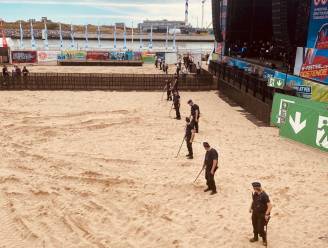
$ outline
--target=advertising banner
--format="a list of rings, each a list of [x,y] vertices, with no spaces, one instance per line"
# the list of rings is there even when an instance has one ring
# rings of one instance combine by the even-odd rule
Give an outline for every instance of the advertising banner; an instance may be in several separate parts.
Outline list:
[[[280,135],[282,136],[313,147],[320,149],[324,151],[328,152],[328,112],[317,108],[309,103],[307,106],[298,104],[293,104],[288,107],[287,114],[285,119],[281,126],[280,131]]]
[[[271,125],[273,126],[280,127],[282,123],[284,123],[287,117],[287,112],[290,105],[296,104],[304,106],[308,106],[325,111],[327,111],[328,105],[327,103],[323,103],[309,100],[282,94],[276,93],[275,93],[272,106],[271,115]]]
[[[15,63],[36,63],[37,61],[37,52],[35,51],[12,51],[12,62]]]
[[[304,63],[301,69],[300,76],[307,78],[311,78],[328,84],[328,0],[311,0],[310,22],[309,27],[307,45],[308,49],[307,49]]]
[[[92,60],[105,61],[110,59],[110,54],[109,52],[97,51],[88,51],[87,54],[87,60]]]
[[[57,58],[59,61],[68,60],[77,60],[82,61],[86,60],[87,54],[87,52],[85,51],[79,51],[69,50],[65,50],[60,53]]]
[[[37,53],[38,61],[39,63],[46,62],[56,62],[57,60],[57,58],[60,53],[60,51],[38,51]]]
[[[146,52],[142,54],[142,61],[147,64],[153,64],[155,61],[155,55],[154,53],[150,53]]]

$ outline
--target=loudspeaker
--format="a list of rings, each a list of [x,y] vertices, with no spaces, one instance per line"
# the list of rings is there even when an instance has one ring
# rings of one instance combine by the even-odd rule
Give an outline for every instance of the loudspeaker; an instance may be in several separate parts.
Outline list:
[[[221,12],[222,0],[212,0],[212,18],[213,28],[215,39],[218,42],[223,42],[223,38],[221,26],[221,17],[222,19]]]

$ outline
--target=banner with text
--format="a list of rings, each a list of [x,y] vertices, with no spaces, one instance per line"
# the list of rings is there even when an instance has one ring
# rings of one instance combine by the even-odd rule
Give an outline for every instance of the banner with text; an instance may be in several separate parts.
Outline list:
[[[37,52],[35,51],[12,51],[12,63],[36,63],[37,61]]]
[[[56,62],[57,60],[57,58],[60,53],[60,51],[38,51],[37,53],[38,61],[39,63],[46,62]]]

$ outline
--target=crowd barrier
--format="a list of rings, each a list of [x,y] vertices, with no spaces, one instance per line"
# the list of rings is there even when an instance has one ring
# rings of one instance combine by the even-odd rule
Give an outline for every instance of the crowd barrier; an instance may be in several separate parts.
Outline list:
[[[0,90],[106,90],[129,91],[133,90],[140,91],[152,91],[163,90],[167,80],[174,81],[174,75],[142,74],[101,74],[55,73],[32,73],[25,77],[6,77],[0,76]],[[190,74],[180,75],[178,85],[180,90],[201,91],[213,90],[217,87],[213,82],[213,77],[209,74],[200,75]]]
[[[270,123],[270,118],[271,108],[273,100],[273,96],[275,92],[290,95],[294,95],[296,94],[295,90],[287,90],[268,87],[267,80],[238,68],[229,66],[226,64],[215,61],[211,61],[209,65],[209,70],[212,75],[215,76],[215,80],[219,91],[253,114],[260,120],[268,124]]]

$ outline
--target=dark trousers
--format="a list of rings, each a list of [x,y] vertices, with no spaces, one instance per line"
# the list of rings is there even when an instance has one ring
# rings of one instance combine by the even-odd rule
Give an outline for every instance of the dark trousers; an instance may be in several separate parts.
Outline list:
[[[180,110],[179,111],[180,106],[178,105],[174,105],[174,106],[176,113],[176,117],[177,119],[181,119]]]
[[[167,100],[172,100],[172,98],[171,91],[167,91]]]
[[[192,143],[190,141],[191,137],[186,137],[186,141],[188,152],[190,156],[193,156],[193,152]]]
[[[195,123],[195,128],[197,134],[199,131],[199,117],[196,123],[196,120]],[[193,118],[194,118],[194,117],[193,116]]]
[[[265,218],[265,214],[263,213],[254,213],[253,211],[252,216],[252,221],[254,237],[258,237],[259,234],[263,239],[264,240],[266,240],[266,234],[264,230],[265,225],[266,223]]]
[[[207,181],[206,183],[209,189],[213,191],[214,192],[216,192],[216,186],[214,178],[215,173],[217,169],[217,168],[215,169],[214,174],[213,176],[211,173],[211,168],[206,168],[205,177],[206,181]]]

